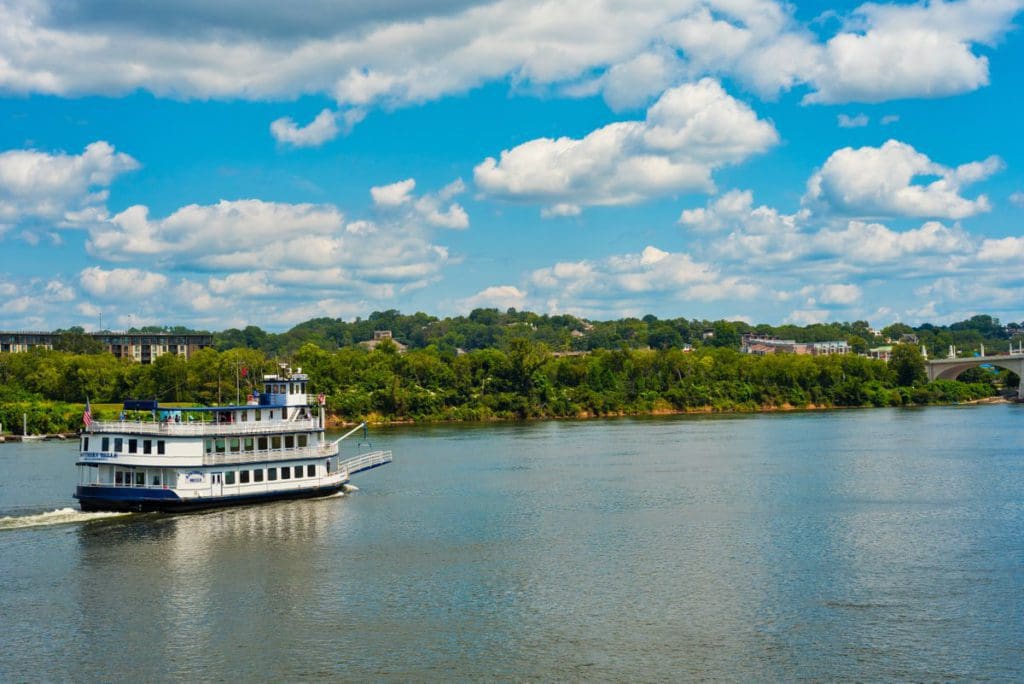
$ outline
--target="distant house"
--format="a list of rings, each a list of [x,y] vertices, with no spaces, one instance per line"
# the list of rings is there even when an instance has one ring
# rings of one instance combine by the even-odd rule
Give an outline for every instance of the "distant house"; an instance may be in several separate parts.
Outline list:
[[[392,331],[388,330],[378,330],[373,332],[373,339],[365,341],[359,342],[358,345],[369,350],[373,350],[385,340],[389,341],[395,345],[399,353],[404,353],[408,350],[407,346],[392,338]]]
[[[744,334],[741,338],[741,353],[763,356],[778,353],[784,353],[820,356],[824,355],[847,354],[850,350],[847,342],[840,340],[819,342],[801,343],[794,340],[781,339],[766,335]]]
[[[886,345],[869,349],[867,355],[869,358],[887,361],[891,358],[892,350],[892,345]]]
[[[917,345],[919,342],[917,335],[912,333],[905,333],[900,336],[898,343],[903,344],[912,344]]]
[[[188,359],[199,350],[213,345],[213,335],[206,333],[156,333],[104,331],[84,333],[101,344],[117,358],[133,360],[143,364],[152,364],[160,355],[173,354]],[[0,332],[0,352],[7,352],[11,353],[24,352],[37,347],[52,349],[60,338],[60,333],[46,332]]]

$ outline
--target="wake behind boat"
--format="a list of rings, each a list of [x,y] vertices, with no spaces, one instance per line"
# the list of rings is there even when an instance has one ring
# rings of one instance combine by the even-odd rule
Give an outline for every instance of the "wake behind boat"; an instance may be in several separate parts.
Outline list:
[[[362,424],[333,442],[325,439],[325,400],[321,394],[315,406],[309,402],[307,375],[297,372],[263,376],[263,392],[251,397],[246,405],[218,407],[162,407],[155,401],[125,401],[121,421],[93,421],[88,403],[84,416],[86,427],[81,438],[76,496],[83,511],[177,511],[282,499],[322,496],[340,492],[353,474],[392,462],[391,451],[372,451],[341,460],[339,443],[366,425]],[[127,419],[130,412],[148,419]]]

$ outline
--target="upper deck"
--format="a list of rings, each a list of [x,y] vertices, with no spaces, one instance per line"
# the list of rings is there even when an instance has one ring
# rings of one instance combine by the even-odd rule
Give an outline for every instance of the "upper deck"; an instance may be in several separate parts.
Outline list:
[[[199,407],[160,406],[156,400],[126,400],[120,421],[93,420],[85,431],[90,433],[191,437],[257,435],[290,432],[316,431],[323,429],[323,411],[309,404],[308,377],[299,370],[296,374],[266,375],[263,380],[263,391],[250,396],[246,405]]]

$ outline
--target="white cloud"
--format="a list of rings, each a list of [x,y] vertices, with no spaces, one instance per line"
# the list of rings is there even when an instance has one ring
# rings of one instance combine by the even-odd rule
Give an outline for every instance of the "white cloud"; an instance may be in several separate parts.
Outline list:
[[[541,212],[542,218],[561,218],[578,216],[582,213],[582,209],[579,205],[568,203],[559,203],[552,206],[543,208]]]
[[[647,113],[646,120],[618,122],[593,131],[584,138],[535,139],[501,153],[500,159],[488,158],[474,169],[475,182],[484,192],[501,199],[548,204],[548,215],[555,215],[571,206],[630,204],[650,197],[684,191],[712,191],[711,171],[726,164],[737,163],[776,144],[779,136],[771,124],[760,119],[747,105],[729,96],[716,81],[706,79],[666,91]]]
[[[939,97],[972,91],[989,83],[988,58],[973,52],[973,45],[979,43],[992,46],[1011,28],[1011,20],[1022,8],[1018,0],[963,0],[959,2],[944,2],[940,0],[912,5],[887,5],[868,3],[858,8],[851,22],[851,29],[832,37],[825,46],[816,69],[809,77],[816,90],[805,97],[805,101],[829,103],[854,101],[872,102],[911,97]]]
[[[821,286],[817,297],[817,301],[826,305],[839,305],[844,306],[853,304],[860,300],[863,294],[861,288],[856,285],[850,284],[829,284]]]
[[[1024,192],[1019,191],[1012,193],[1009,197],[1010,202],[1014,205],[1018,207],[1024,208]]]
[[[900,116],[895,114],[888,115],[883,115],[879,122],[883,125],[890,125],[896,123],[900,120]]]
[[[842,113],[837,115],[837,122],[839,127],[844,128],[853,128],[864,127],[868,125],[870,120],[867,115],[862,113],[852,116]]]
[[[410,193],[415,187],[416,183],[413,177],[405,180],[396,182],[388,185],[371,187],[371,195],[375,204],[379,206],[391,207],[400,205],[409,202],[411,198]]]
[[[824,309],[802,309],[793,311],[785,318],[784,322],[799,325],[808,325],[827,322],[829,320],[830,312]]]
[[[469,227],[469,217],[462,205],[450,201],[453,197],[465,191],[465,185],[461,179],[454,181],[437,193],[428,193],[417,198],[411,194],[417,184],[412,177],[389,185],[373,187],[371,193],[375,206],[384,211],[392,211],[398,209],[404,211],[407,220],[420,221],[434,227],[454,229],[464,229]]]
[[[139,168],[138,162],[129,155],[116,152],[113,146],[102,140],[88,145],[80,156],[61,153],[52,154],[33,150],[10,150],[0,154],[0,225],[37,224],[45,226],[71,227],[91,224],[106,217],[107,189],[118,175]]]
[[[609,312],[627,312],[637,307],[650,306],[651,300],[664,299],[673,301],[704,302],[755,298],[767,295],[765,288],[744,277],[723,275],[714,265],[697,261],[687,254],[670,252],[648,245],[639,253],[615,255],[596,261],[562,262],[531,272],[529,279],[539,298],[547,302],[549,308],[565,310],[574,306],[578,311]]]
[[[160,96],[209,98],[292,99],[303,94],[330,94],[344,107],[416,103],[470,90],[484,83],[506,80],[525,90],[556,86],[564,93],[592,93],[599,88],[614,107],[634,106],[681,79],[712,75],[734,79],[766,97],[805,83],[811,88],[807,101],[836,102],[950,95],[988,84],[988,57],[974,53],[976,45],[995,46],[1020,8],[1019,0],[969,0],[889,6],[870,3],[859,7],[826,43],[794,18],[791,6],[769,0],[595,3],[578,0],[499,0],[490,3],[450,0],[424,4],[393,0],[380,3],[304,3],[292,11],[270,2],[167,0],[130,4],[99,1],[11,0],[0,6],[0,87],[9,92],[64,95],[121,94],[144,88]]]
[[[150,296],[167,289],[169,281],[165,275],[132,268],[106,270],[99,267],[88,267],[80,272],[79,283],[83,290],[89,294],[102,299],[119,300],[133,300]]]
[[[981,261],[990,262],[1013,262],[1019,264],[1024,257],[1024,237],[1008,237],[996,239],[992,238],[983,240],[977,256]]]
[[[317,147],[337,137],[339,130],[337,123],[338,113],[324,108],[310,123],[303,127],[298,126],[294,120],[289,117],[279,118],[271,123],[270,130],[276,141],[296,147]]]
[[[492,307],[500,309],[517,308],[522,308],[527,299],[527,292],[511,285],[501,285],[488,287],[472,296],[462,300],[457,305],[463,311],[470,311],[477,308],[488,308]]]
[[[994,156],[980,162],[972,162],[953,168],[937,164],[908,144],[890,139],[880,147],[843,148],[831,154],[821,169],[810,178],[805,201],[809,206],[842,214],[858,216],[914,216],[959,219],[987,211],[990,207],[987,197],[982,195],[972,200],[959,195],[963,186],[985,179],[1003,167],[1002,161]],[[938,180],[915,185],[915,179],[938,175]]]

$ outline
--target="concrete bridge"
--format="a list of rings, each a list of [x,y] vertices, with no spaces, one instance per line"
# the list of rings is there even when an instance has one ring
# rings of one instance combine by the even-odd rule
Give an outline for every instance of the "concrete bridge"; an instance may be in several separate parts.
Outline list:
[[[1023,380],[1018,387],[1018,400],[1024,400],[1024,351],[1015,351],[1008,354],[967,357],[954,357],[943,359],[930,360],[926,362],[926,369],[929,381],[941,379],[954,379],[966,370],[986,364],[1006,369],[1015,373]]]

